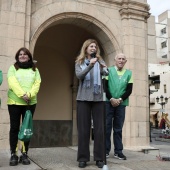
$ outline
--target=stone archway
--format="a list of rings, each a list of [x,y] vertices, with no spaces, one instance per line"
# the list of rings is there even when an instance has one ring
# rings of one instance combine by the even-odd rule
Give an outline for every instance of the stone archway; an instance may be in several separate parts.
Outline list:
[[[77,26],[85,29],[92,33],[95,37],[98,37],[98,39],[100,42],[103,48],[108,59],[112,56],[113,53],[118,52],[122,52],[123,49],[120,46],[117,40],[118,36],[120,38],[117,34],[117,36],[114,36],[112,32],[101,22],[93,17],[86,14],[80,13],[66,12],[68,13],[62,13],[52,17],[45,21],[33,34],[31,39],[30,48],[31,51],[34,52],[35,45],[38,38],[43,31],[47,29],[56,25],[67,24],[75,25]],[[119,31],[118,30],[116,27],[115,32]],[[107,60],[108,62],[110,61],[108,60]]]
[[[116,52],[121,50],[115,38],[106,26],[94,18],[84,14],[79,14],[79,18],[76,13],[62,13],[51,18],[41,25],[35,33],[31,41],[30,48],[34,55],[34,59],[38,61],[38,66],[40,70],[42,78],[42,85],[39,97],[39,102],[35,116],[35,120],[36,131],[33,139],[31,143],[33,147],[64,146],[71,145],[76,145],[77,141],[76,114],[76,105],[77,81],[74,75],[74,65],[75,57],[77,56],[82,44],[86,39],[91,38],[97,39],[101,48],[103,58],[104,58],[108,65],[110,65],[109,61],[113,61],[109,59],[109,58],[114,56]]]

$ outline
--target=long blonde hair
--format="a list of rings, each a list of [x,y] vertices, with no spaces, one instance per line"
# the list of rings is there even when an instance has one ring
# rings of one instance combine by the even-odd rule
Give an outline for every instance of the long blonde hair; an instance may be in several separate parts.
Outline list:
[[[100,51],[97,41],[93,39],[89,39],[84,42],[82,47],[81,50],[80,54],[78,55],[76,61],[74,62],[82,64],[84,61],[84,60],[86,57],[87,56],[86,51],[88,47],[91,43],[95,43],[96,45],[96,56],[99,60],[103,58],[100,56]]]

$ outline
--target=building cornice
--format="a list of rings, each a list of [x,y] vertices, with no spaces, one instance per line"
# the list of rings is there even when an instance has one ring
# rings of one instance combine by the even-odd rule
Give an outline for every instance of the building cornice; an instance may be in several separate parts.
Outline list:
[[[133,0],[87,0],[77,0],[86,3],[94,4],[98,3],[100,5],[110,5],[108,6],[113,7],[115,5],[120,9],[119,11],[122,19],[132,19],[141,20],[145,22],[147,22],[147,20],[150,16],[150,15],[149,11],[150,7],[147,3],[144,3]]]
[[[147,20],[150,16],[150,12],[149,14],[150,7],[147,3],[143,3],[135,1],[129,0],[122,0],[121,5],[121,9],[119,11],[122,18],[123,19],[132,19],[141,20],[147,22]]]
[[[82,1],[88,3],[94,4],[94,3],[98,2],[101,3],[99,2],[103,3],[114,4],[119,4],[117,5],[121,4],[122,0],[79,0],[77,1]]]

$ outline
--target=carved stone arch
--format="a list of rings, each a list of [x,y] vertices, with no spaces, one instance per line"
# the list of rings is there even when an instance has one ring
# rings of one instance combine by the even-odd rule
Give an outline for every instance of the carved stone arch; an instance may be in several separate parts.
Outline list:
[[[114,53],[122,52],[122,49],[118,41],[116,36],[113,34],[111,30],[109,30],[107,26],[98,20],[93,17],[86,14],[73,12],[71,12],[66,13],[62,13],[54,16],[50,18],[40,25],[39,29],[38,27],[37,29],[32,36],[30,42],[30,49],[32,53],[34,52],[34,48],[37,40],[43,31],[55,25],[62,24],[71,24],[76,25],[80,27],[84,28],[91,32],[92,32],[93,35],[97,37],[104,51],[106,62],[107,62],[111,61],[109,59],[111,56],[112,58]],[[107,64],[110,65],[110,63]]]

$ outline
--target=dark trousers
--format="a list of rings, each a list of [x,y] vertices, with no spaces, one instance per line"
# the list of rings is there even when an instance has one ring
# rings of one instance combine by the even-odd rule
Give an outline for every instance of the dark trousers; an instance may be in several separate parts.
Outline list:
[[[89,147],[90,135],[91,121],[91,117],[93,118],[94,134],[94,149],[93,147],[94,159],[95,161],[100,160],[104,160],[104,153],[103,155],[104,149],[104,138],[103,134],[104,130],[103,122],[104,110],[104,102],[95,102],[81,101],[77,101],[77,117],[78,137],[78,150],[77,161],[84,161],[86,162],[90,160],[90,152]]]
[[[110,102],[106,102],[106,153],[109,153],[111,149],[111,136],[112,126],[113,128],[113,133],[114,149],[114,153],[122,153],[123,148],[122,137],[122,130],[125,118],[125,110],[126,106],[122,105],[116,106],[118,107],[113,107]]]
[[[22,115],[22,121],[25,115],[26,109],[27,111],[27,106],[21,105],[8,105],[8,109],[10,118],[10,130],[9,135],[10,145],[11,153],[15,153],[18,141],[18,135],[20,127],[20,123],[21,117]],[[36,105],[30,105],[29,108],[31,111],[32,115],[33,115],[35,111]],[[28,142],[24,142],[26,152],[28,151],[29,141]]]

